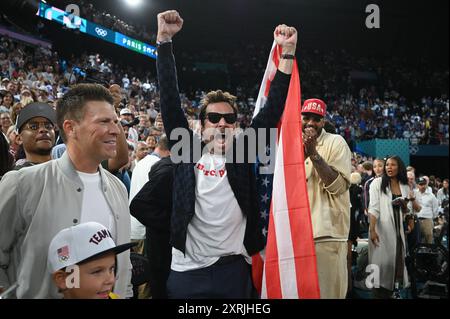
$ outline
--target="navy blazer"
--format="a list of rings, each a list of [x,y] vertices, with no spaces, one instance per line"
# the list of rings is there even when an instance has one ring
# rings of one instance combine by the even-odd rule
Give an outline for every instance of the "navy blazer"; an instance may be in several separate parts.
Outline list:
[[[157,69],[160,93],[160,103],[162,117],[166,133],[172,146],[181,141],[175,137],[171,138],[171,134],[174,129],[182,127],[189,131],[190,147],[189,161],[176,164],[174,175],[173,190],[173,203],[171,221],[171,245],[184,253],[188,226],[195,213],[195,194],[196,180],[194,170],[194,165],[200,159],[194,157],[193,144],[196,139],[201,139],[189,129],[187,120],[181,106],[177,78],[175,59],[172,52],[172,43],[165,43],[158,47]],[[239,205],[247,220],[246,230],[244,240],[244,245],[248,253],[252,255],[262,250],[266,244],[262,232],[258,227],[259,211],[259,203],[256,184],[255,169],[255,164],[246,162],[240,164],[235,162],[226,164],[228,180]],[[291,76],[277,71],[270,88],[268,99],[265,106],[253,120],[250,127],[256,130],[260,128],[276,128],[284,110]],[[235,150],[239,135],[234,139],[233,148]],[[248,154],[244,154],[244,158],[248,159]],[[198,140],[195,143],[202,143]]]

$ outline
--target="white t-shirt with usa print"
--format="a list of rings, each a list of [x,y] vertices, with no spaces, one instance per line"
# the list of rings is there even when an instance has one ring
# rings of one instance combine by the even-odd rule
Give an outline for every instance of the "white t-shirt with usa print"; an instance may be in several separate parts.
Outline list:
[[[225,156],[210,154],[204,155],[195,166],[196,187],[195,214],[188,226],[186,245],[186,256],[180,251],[173,247],[172,270],[181,272],[208,267],[215,263],[222,256],[241,254],[248,257],[243,243],[246,229],[246,219],[241,210],[229,183],[225,164],[226,160]]]

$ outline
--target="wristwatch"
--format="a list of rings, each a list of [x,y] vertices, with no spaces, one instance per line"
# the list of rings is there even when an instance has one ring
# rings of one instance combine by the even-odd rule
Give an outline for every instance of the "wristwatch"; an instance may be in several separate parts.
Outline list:
[[[164,40],[160,42],[161,41],[157,41],[156,43],[158,47],[166,43],[172,43],[172,40],[170,39],[166,40]]]
[[[295,59],[295,55],[291,54],[282,54],[281,57],[281,59],[289,59],[293,60]]]
[[[321,156],[317,153],[312,155],[311,154],[310,159],[313,161],[319,161],[321,158]]]

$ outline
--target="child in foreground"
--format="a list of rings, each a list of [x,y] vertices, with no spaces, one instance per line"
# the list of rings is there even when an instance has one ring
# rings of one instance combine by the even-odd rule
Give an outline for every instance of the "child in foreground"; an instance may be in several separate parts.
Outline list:
[[[61,230],[53,239],[49,247],[48,256],[48,268],[52,274],[53,281],[64,299],[119,299],[120,297],[112,292],[115,283],[116,255],[122,253],[136,244],[130,243],[116,246],[108,229],[104,226],[95,222],[88,222]]]

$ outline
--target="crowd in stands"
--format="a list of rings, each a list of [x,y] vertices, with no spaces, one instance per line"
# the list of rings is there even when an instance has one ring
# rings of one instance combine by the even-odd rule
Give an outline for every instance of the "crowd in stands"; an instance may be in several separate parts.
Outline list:
[[[303,52],[300,61],[302,89],[305,98],[310,95],[322,96],[328,104],[328,120],[334,124],[338,133],[342,135],[349,143],[376,138],[385,139],[409,138],[411,145],[424,144],[448,144],[449,137],[448,116],[449,105],[448,88],[443,87],[448,81],[448,71],[431,72],[425,76],[419,76],[419,70],[409,69],[407,62],[394,60],[386,63],[384,59],[358,59],[344,51],[322,53],[318,51]],[[65,93],[70,85],[76,82],[80,74],[80,67],[88,72],[87,76],[108,84],[116,83],[120,84],[125,95],[123,106],[131,110],[138,117],[140,112],[147,112],[153,122],[158,112],[158,95],[154,76],[135,71],[130,67],[118,65],[98,54],[85,54],[68,60],[54,52],[41,48],[34,48],[3,38],[0,49],[0,75],[2,82],[1,87],[4,95],[8,90],[15,97],[12,103],[8,94],[3,98],[0,109],[4,112],[8,109],[13,121],[18,106],[22,106],[28,90],[34,100],[39,99],[53,102],[60,95]],[[195,118],[197,108],[211,76],[224,78],[228,89],[237,96],[240,110],[239,121],[242,127],[248,127],[252,118],[255,101],[259,88],[258,82],[265,67],[267,51],[263,46],[248,45],[244,50],[253,53],[252,61],[244,63],[237,53],[228,55],[214,51],[193,55],[186,51],[182,52],[179,60],[181,65],[180,76],[186,84],[182,95],[183,105],[187,113]],[[441,93],[434,96],[424,96],[418,99],[407,95],[409,91],[403,93],[399,87],[414,88],[420,85],[439,89]],[[369,83],[361,83],[351,75],[354,69],[365,70],[377,79]],[[196,61],[202,61],[206,64],[213,65],[213,70],[204,70]],[[197,83],[190,79],[201,79]]]
[[[329,109],[328,119],[335,124],[338,133],[345,137],[348,142],[373,139],[396,139],[400,138],[409,139],[412,145],[423,144],[448,144],[448,71],[436,71],[429,63],[423,62],[418,66],[413,66],[407,59],[359,58],[350,54],[344,50],[325,52],[303,50],[299,60],[303,97],[318,96],[324,97]],[[248,45],[229,55],[222,54],[218,51],[198,53],[194,55],[187,52],[182,52],[183,72],[193,74],[192,78],[202,78],[205,72],[197,61],[203,61],[221,77],[227,78],[225,82],[234,92],[240,100],[241,121],[245,127],[251,120],[254,105],[260,84],[256,80],[260,78],[267,59],[268,47]],[[431,96],[425,95],[420,98],[413,96],[425,88],[432,88],[440,93]],[[243,61],[241,57],[242,51],[248,52],[251,59]],[[209,80],[204,79],[197,83],[197,88]],[[193,97],[201,96],[201,91],[195,90]],[[370,80],[358,78],[358,69],[360,78],[366,76]]]
[[[107,12],[102,11],[95,7],[92,3],[82,0],[78,5],[80,8],[81,12],[80,16],[86,19],[95,23],[106,27],[113,30],[145,42],[155,42],[155,34],[150,32],[148,28],[145,24],[136,24],[136,22],[131,23],[127,23],[118,17]]]
[[[430,65],[426,69],[428,73],[420,73],[424,68],[413,69],[405,61],[395,60],[358,59],[344,51],[323,53],[317,51],[303,52],[299,62],[302,73],[302,89],[304,94],[322,96],[328,103],[328,121],[334,125],[335,131],[349,142],[377,138],[408,138],[411,144],[448,144],[449,125],[448,120],[449,103],[447,90],[443,85],[448,82],[448,71],[435,72]],[[117,110],[119,114],[131,113],[131,118],[123,121],[126,131],[130,126],[138,135],[128,139],[137,147],[137,141],[147,141],[151,151],[163,133],[162,122],[159,115],[159,99],[155,77],[150,74],[139,74],[130,67],[116,64],[97,54],[84,54],[76,58],[66,59],[56,52],[40,47],[32,47],[5,37],[0,39],[0,126],[7,139],[12,139],[14,124],[21,109],[33,101],[45,102],[52,105],[75,83],[82,77],[79,66],[96,71],[87,75],[96,81],[109,85],[116,83],[121,87],[122,99]],[[238,53],[227,55],[214,51],[205,51],[195,58],[186,51],[181,52],[181,77],[202,78],[201,73],[208,79],[208,74],[194,62],[198,60],[222,66],[215,70],[223,75],[233,74],[228,83],[231,92],[238,97],[240,127],[247,127],[250,123],[259,86],[258,80],[265,66],[267,47],[247,45],[244,49],[255,54],[251,60],[244,63]],[[197,108],[204,93],[199,82],[199,87],[186,87],[185,93],[181,94],[183,107],[191,120],[197,120]],[[442,94],[433,97],[425,96],[417,100],[400,94],[400,87],[416,87],[420,85],[440,89]],[[365,69],[376,75],[377,80],[369,85],[359,85],[351,76],[352,69]],[[354,158],[355,169],[361,173],[361,164],[367,160]],[[86,14],[96,15],[93,5],[85,5]],[[18,146],[13,144],[12,153],[16,153]]]

